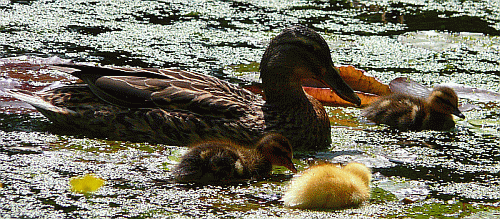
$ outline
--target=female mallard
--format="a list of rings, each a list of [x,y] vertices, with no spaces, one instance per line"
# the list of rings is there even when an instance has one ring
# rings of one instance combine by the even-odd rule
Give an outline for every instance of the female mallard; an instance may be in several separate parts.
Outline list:
[[[343,80],[333,65],[328,45],[318,33],[306,27],[295,26],[284,30],[271,41],[262,58],[260,70],[266,100],[244,89],[210,76],[178,70],[121,68],[92,66],[79,64],[63,65],[57,67],[83,80],[87,84],[73,84],[35,94],[19,91],[9,92],[15,97],[31,104],[57,125],[86,131],[112,139],[180,145],[186,145],[206,139],[227,138],[239,143],[254,144],[264,133],[271,132],[283,134],[291,143],[294,149],[305,149],[310,150],[327,148],[331,142],[329,121],[325,110],[319,102],[305,93],[301,85],[301,79],[311,78],[321,81],[337,92],[338,96],[359,106],[361,100]]]
[[[254,179],[268,177],[272,170],[272,165],[284,166],[295,173],[297,172],[292,161],[293,154],[291,146],[286,138],[279,134],[269,133],[260,139],[254,148],[250,149],[233,143],[229,141],[220,140],[203,142],[199,144],[195,144],[182,158],[180,162],[174,170],[174,175],[177,180],[183,182],[212,183],[222,183],[254,178]]]
[[[371,180],[371,171],[364,164],[358,163],[350,163],[342,168],[335,164],[324,164],[313,166],[302,173],[301,176],[294,178],[290,183],[287,190],[284,195],[283,199],[285,206],[292,208],[309,209],[316,209],[343,208],[357,206],[370,198],[370,191],[369,184]]]
[[[431,91],[425,87],[416,83],[407,83],[402,79],[391,82],[390,87],[396,92],[390,95],[382,97],[368,107],[364,109],[362,115],[369,120],[379,124],[386,124],[393,128],[404,131],[409,130],[413,130],[417,131],[424,130],[451,130],[455,125],[452,114],[464,119],[465,117],[458,108],[458,98],[453,89],[442,86],[437,86]]]

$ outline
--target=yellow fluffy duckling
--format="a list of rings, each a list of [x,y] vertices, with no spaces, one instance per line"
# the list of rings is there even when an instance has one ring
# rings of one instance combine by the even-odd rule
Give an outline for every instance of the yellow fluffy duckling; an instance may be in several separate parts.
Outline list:
[[[350,163],[341,168],[338,164],[322,164],[311,167],[302,173],[302,175],[292,180],[283,198],[285,206],[292,208],[307,209],[334,209],[358,206],[359,205],[370,198],[370,191],[369,184],[371,180],[371,171],[364,164],[358,163]]]

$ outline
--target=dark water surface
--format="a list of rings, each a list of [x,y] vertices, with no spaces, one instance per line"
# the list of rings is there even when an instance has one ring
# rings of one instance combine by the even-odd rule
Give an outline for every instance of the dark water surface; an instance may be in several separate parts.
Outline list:
[[[0,217],[24,218],[103,217],[263,217],[334,217],[339,216],[378,217],[497,218],[500,213],[500,128],[498,103],[479,102],[463,99],[462,103],[474,103],[482,109],[465,112],[467,120],[459,120],[456,129],[450,132],[393,132],[383,127],[368,125],[359,120],[359,108],[327,108],[332,118],[332,146],[330,150],[300,157],[296,162],[300,169],[306,168],[309,157],[337,162],[360,161],[373,168],[372,199],[359,208],[331,211],[304,211],[285,209],[280,200],[292,173],[276,168],[276,176],[266,181],[224,186],[193,187],[172,183],[170,170],[186,149],[173,146],[111,141],[89,138],[83,135],[59,130],[38,113],[4,107],[0,111]],[[334,64],[353,65],[377,77],[385,83],[399,76],[406,76],[429,86],[440,83],[454,82],[499,92],[500,80],[500,4],[489,1],[375,1],[302,1],[298,0],[240,1],[147,1],[137,0],[67,1],[63,0],[13,1],[0,0],[0,58],[23,55],[46,57],[54,56],[81,61],[93,61],[104,65],[179,68],[212,75],[238,83],[258,80],[256,67],[269,40],[288,25],[303,24],[320,32],[330,45]],[[0,72],[3,81],[13,77],[23,88],[38,89],[64,77],[50,72],[29,71],[22,74]],[[91,173],[107,181],[95,194],[83,195],[70,192],[69,179]],[[10,99],[2,98],[2,106]]]

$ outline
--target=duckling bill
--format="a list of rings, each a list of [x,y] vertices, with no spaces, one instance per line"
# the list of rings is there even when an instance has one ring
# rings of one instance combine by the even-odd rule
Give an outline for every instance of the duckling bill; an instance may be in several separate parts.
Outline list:
[[[354,207],[359,205],[370,198],[370,191],[369,184],[371,180],[371,171],[365,165],[358,163],[350,163],[341,168],[336,164],[327,163],[310,167],[299,176],[293,179],[290,183],[283,197],[284,205],[291,208],[308,209],[336,209],[341,208]]]
[[[193,145],[191,149],[183,156],[180,162],[174,169],[174,177],[180,182],[211,183],[222,183],[238,181],[246,179],[258,179],[270,176],[273,165],[283,166],[295,173],[297,172],[291,159],[293,155],[291,146],[289,142],[284,136],[274,133],[270,133],[261,138],[257,143],[254,148],[250,149],[246,146],[235,144],[229,141],[209,141]]]
[[[442,86],[436,86],[430,93],[426,99],[409,95],[409,94],[396,93],[386,96],[381,97],[375,102],[363,110],[362,115],[369,120],[378,124],[384,124],[388,125],[392,128],[403,131],[410,130],[418,131],[425,130],[433,130],[442,131],[449,130],[455,127],[455,123],[453,119],[452,114],[464,119],[465,117],[458,108],[458,98],[453,89]],[[427,90],[421,90],[415,93],[425,93]]]

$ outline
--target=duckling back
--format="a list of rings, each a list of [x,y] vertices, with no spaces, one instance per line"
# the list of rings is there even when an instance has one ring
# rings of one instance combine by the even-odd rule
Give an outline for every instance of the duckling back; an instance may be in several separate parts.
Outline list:
[[[354,163],[341,168],[337,165],[333,164],[323,164],[311,167],[302,173],[302,175],[292,180],[283,198],[285,206],[292,208],[309,209],[326,208],[342,208],[356,206],[360,205],[364,201],[368,200],[370,196],[370,190],[368,186],[371,179],[371,172],[364,164]]]
[[[378,124],[386,124],[393,128],[404,131],[409,130],[421,130],[423,122],[427,114],[426,109],[426,104],[424,100],[403,94],[397,93],[381,97],[379,99],[363,110],[362,115],[369,120]]]
[[[174,176],[178,181],[185,182],[210,183],[221,183],[253,178],[261,178],[269,176],[272,170],[272,165],[279,165],[284,166],[294,172],[297,172],[291,160],[292,156],[291,146],[286,138],[280,134],[269,133],[263,136],[253,149],[248,146],[239,145],[229,141],[220,140],[205,142],[195,145],[184,155],[174,171]]]
[[[364,109],[362,115],[368,119],[378,124],[385,124],[391,127],[402,131],[411,130],[419,131],[422,130],[448,130],[454,127],[455,123],[453,119],[452,114],[456,115],[461,118],[465,118],[458,108],[458,98],[453,89],[446,87],[435,87],[426,100],[405,94],[397,93],[382,97],[368,107]]]
[[[184,155],[183,155],[179,164],[175,168],[173,172],[174,176],[177,181],[184,182],[211,183],[230,181],[238,177],[238,164],[239,156],[236,150],[225,143],[219,142],[207,142],[202,144],[201,144],[194,147]]]

